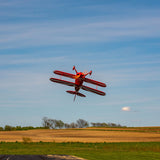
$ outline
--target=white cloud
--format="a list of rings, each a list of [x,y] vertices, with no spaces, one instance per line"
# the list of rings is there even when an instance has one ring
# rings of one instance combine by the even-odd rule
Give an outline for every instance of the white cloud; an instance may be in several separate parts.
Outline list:
[[[130,111],[132,109],[128,106],[124,107],[123,106],[122,111]]]

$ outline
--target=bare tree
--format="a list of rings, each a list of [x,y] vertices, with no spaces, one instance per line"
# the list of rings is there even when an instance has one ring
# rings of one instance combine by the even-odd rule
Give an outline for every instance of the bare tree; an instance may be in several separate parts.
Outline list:
[[[78,124],[77,124],[73,122],[70,124],[70,128],[78,128]]]
[[[42,123],[43,127],[52,129],[55,128],[56,128],[56,120],[54,119],[50,119],[46,117],[45,116],[42,120],[44,121]]]
[[[86,120],[80,119],[78,119],[77,122],[79,128],[84,128],[89,126],[89,124]]]
[[[64,127],[66,128],[70,128],[70,124],[66,123],[64,123]]]
[[[55,120],[55,128],[63,128],[64,126],[64,122],[61,120]]]
[[[43,117],[42,122],[42,126],[45,128],[50,128],[50,123],[49,125],[48,118],[47,117]]]

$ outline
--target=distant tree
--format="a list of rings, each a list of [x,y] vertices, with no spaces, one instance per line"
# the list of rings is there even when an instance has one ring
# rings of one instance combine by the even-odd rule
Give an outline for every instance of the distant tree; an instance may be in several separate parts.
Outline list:
[[[22,130],[22,127],[21,126],[17,126],[16,125],[15,130]]]
[[[63,128],[64,126],[64,122],[61,120],[56,120],[55,123],[55,128]]]
[[[32,126],[26,126],[21,128],[23,129],[21,130],[30,130],[35,128]]]
[[[103,126],[101,127],[108,127],[108,124],[104,122],[100,124]]]
[[[116,127],[118,126],[114,123],[108,123],[108,126],[111,127]]]
[[[13,127],[8,125],[5,125],[4,130],[7,131],[12,131],[13,129]]]
[[[51,124],[51,127],[49,128],[53,129],[57,128],[57,124],[58,124],[56,119],[49,119]]]
[[[44,117],[42,120],[42,124],[44,128],[48,128],[52,129],[55,128],[55,120],[47,118],[48,117]]]
[[[3,127],[0,127],[0,131],[3,131]]]
[[[90,124],[94,127],[102,127],[102,123],[97,122],[97,123],[90,122],[92,123]]]
[[[41,127],[36,127],[33,129],[48,129],[44,127],[39,126]]]
[[[66,123],[64,123],[64,127],[66,128],[70,128],[70,124]]]
[[[42,122],[42,126],[45,128],[49,128],[50,126],[48,122],[48,118],[47,117],[43,117]]]
[[[91,121],[91,126],[94,127],[96,127],[96,123],[92,122]]]
[[[73,122],[70,124],[70,128],[78,128],[78,124]]]
[[[53,129],[59,128],[63,128],[64,126],[64,122],[60,120],[52,119],[45,117],[42,119],[42,123],[43,127]]]
[[[117,126],[118,127],[124,127],[119,124]]]
[[[108,124],[104,122],[102,123],[96,122],[98,123],[91,122],[92,127],[108,127]]]
[[[60,120],[59,123],[59,128],[63,128],[64,126],[64,122]]]
[[[78,128],[84,128],[89,126],[89,124],[86,120],[80,119],[78,119],[77,122]]]

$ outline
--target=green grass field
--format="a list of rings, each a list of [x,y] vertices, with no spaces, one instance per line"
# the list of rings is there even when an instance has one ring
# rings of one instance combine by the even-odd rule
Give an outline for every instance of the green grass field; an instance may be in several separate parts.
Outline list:
[[[133,142],[127,143],[129,142],[113,143],[61,143],[47,142],[29,143],[11,142],[5,143],[7,142],[1,142],[0,145],[0,154],[27,154],[31,155],[31,154],[35,155],[58,154],[73,155],[91,160],[144,160],[160,160],[160,142]]]

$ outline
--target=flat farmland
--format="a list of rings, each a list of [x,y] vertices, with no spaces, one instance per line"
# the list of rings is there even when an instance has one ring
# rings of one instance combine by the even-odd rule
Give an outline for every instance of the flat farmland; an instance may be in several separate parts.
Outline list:
[[[46,142],[82,142],[86,143],[86,142],[90,143],[111,142],[160,142],[160,127],[136,127],[134,128],[95,128],[75,129],[40,129],[21,131],[0,131],[0,141],[7,142],[14,142],[19,141],[17,142],[22,142],[24,137],[29,139],[33,142],[41,142],[39,141]]]

